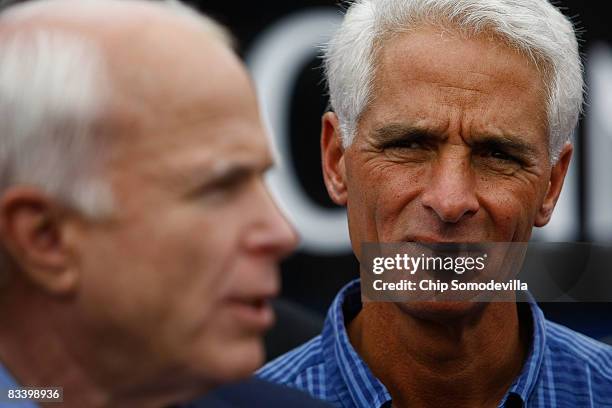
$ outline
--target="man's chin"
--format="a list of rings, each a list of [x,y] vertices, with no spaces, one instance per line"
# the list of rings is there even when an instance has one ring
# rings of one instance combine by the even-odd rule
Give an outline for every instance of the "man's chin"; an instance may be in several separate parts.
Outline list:
[[[402,312],[407,314],[414,318],[427,321],[438,322],[447,322],[461,320],[479,314],[486,305],[486,303],[478,302],[456,301],[425,301],[421,302],[412,302],[396,303],[396,305]]]
[[[240,380],[251,376],[256,370],[262,366],[265,360],[265,351],[262,338],[258,336],[240,339],[233,342],[229,342],[214,356],[216,360],[214,364],[208,365],[214,365],[215,369],[212,373],[215,377],[215,382],[225,383]]]

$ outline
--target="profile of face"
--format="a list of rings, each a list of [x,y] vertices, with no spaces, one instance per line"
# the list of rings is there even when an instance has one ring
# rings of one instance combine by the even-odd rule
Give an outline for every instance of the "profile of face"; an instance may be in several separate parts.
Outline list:
[[[334,202],[347,206],[351,240],[354,251],[359,258],[361,242],[527,242],[533,226],[547,225],[559,195],[572,153],[571,145],[565,145],[558,161],[552,164],[549,157],[546,100],[543,80],[536,67],[527,58],[493,38],[469,38],[433,27],[425,27],[388,39],[378,57],[372,102],[361,115],[353,143],[345,149],[340,143],[338,119],[333,112],[323,117],[322,141],[323,167],[327,189]]]
[[[70,248],[75,298],[74,327],[99,343],[95,355],[85,349],[81,358],[98,359],[103,367],[114,360],[130,382],[159,383],[160,374],[171,385],[196,381],[203,388],[207,382],[219,383],[247,376],[262,364],[264,357],[262,336],[274,321],[268,301],[280,292],[277,262],[296,246],[296,235],[279,212],[264,185],[263,174],[273,164],[268,142],[260,119],[254,89],[241,63],[230,50],[199,32],[178,25],[160,28],[149,27],[128,47],[118,45],[122,38],[111,38],[104,44],[109,55],[109,74],[114,88],[100,127],[101,136],[107,138],[104,177],[109,180],[115,195],[115,212],[108,218],[97,222],[78,216],[67,221],[62,233],[65,246]]]

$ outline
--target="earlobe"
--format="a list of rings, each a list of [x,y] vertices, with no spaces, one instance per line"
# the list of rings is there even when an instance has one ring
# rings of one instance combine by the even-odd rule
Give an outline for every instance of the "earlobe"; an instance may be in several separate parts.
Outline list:
[[[342,144],[341,132],[337,115],[333,112],[326,112],[322,118],[321,143],[322,164],[324,180],[329,196],[336,204],[344,206],[347,202],[346,173],[344,157],[345,151]]]
[[[561,193],[562,188],[569,166],[573,152],[573,147],[569,142],[566,143],[559,156],[559,158],[552,168],[548,188],[541,206],[538,211],[534,223],[535,227],[542,227],[548,224],[552,216],[556,204]]]
[[[0,233],[5,249],[15,265],[19,270],[19,275],[26,279],[31,283],[48,292],[58,294],[67,294],[76,287],[77,273],[70,265],[68,253],[63,242],[61,230],[62,218],[54,201],[38,190],[27,188],[13,188],[5,193],[0,200]]]

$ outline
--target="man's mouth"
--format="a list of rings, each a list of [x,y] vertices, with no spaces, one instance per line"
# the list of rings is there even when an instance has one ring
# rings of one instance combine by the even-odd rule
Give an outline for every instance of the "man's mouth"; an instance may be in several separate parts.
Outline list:
[[[243,296],[230,298],[228,301],[228,306],[231,312],[241,326],[255,331],[264,331],[270,328],[274,323],[275,318],[271,303],[272,296],[264,295],[259,296],[256,295],[252,296]]]

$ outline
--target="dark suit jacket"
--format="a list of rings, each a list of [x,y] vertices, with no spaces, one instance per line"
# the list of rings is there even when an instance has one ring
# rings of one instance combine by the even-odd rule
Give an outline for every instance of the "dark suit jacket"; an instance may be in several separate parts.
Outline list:
[[[328,403],[315,399],[304,393],[284,386],[271,383],[261,380],[252,378],[242,382],[221,387],[202,398],[183,406],[185,408],[272,408],[279,407],[302,408],[328,408],[332,407]]]

